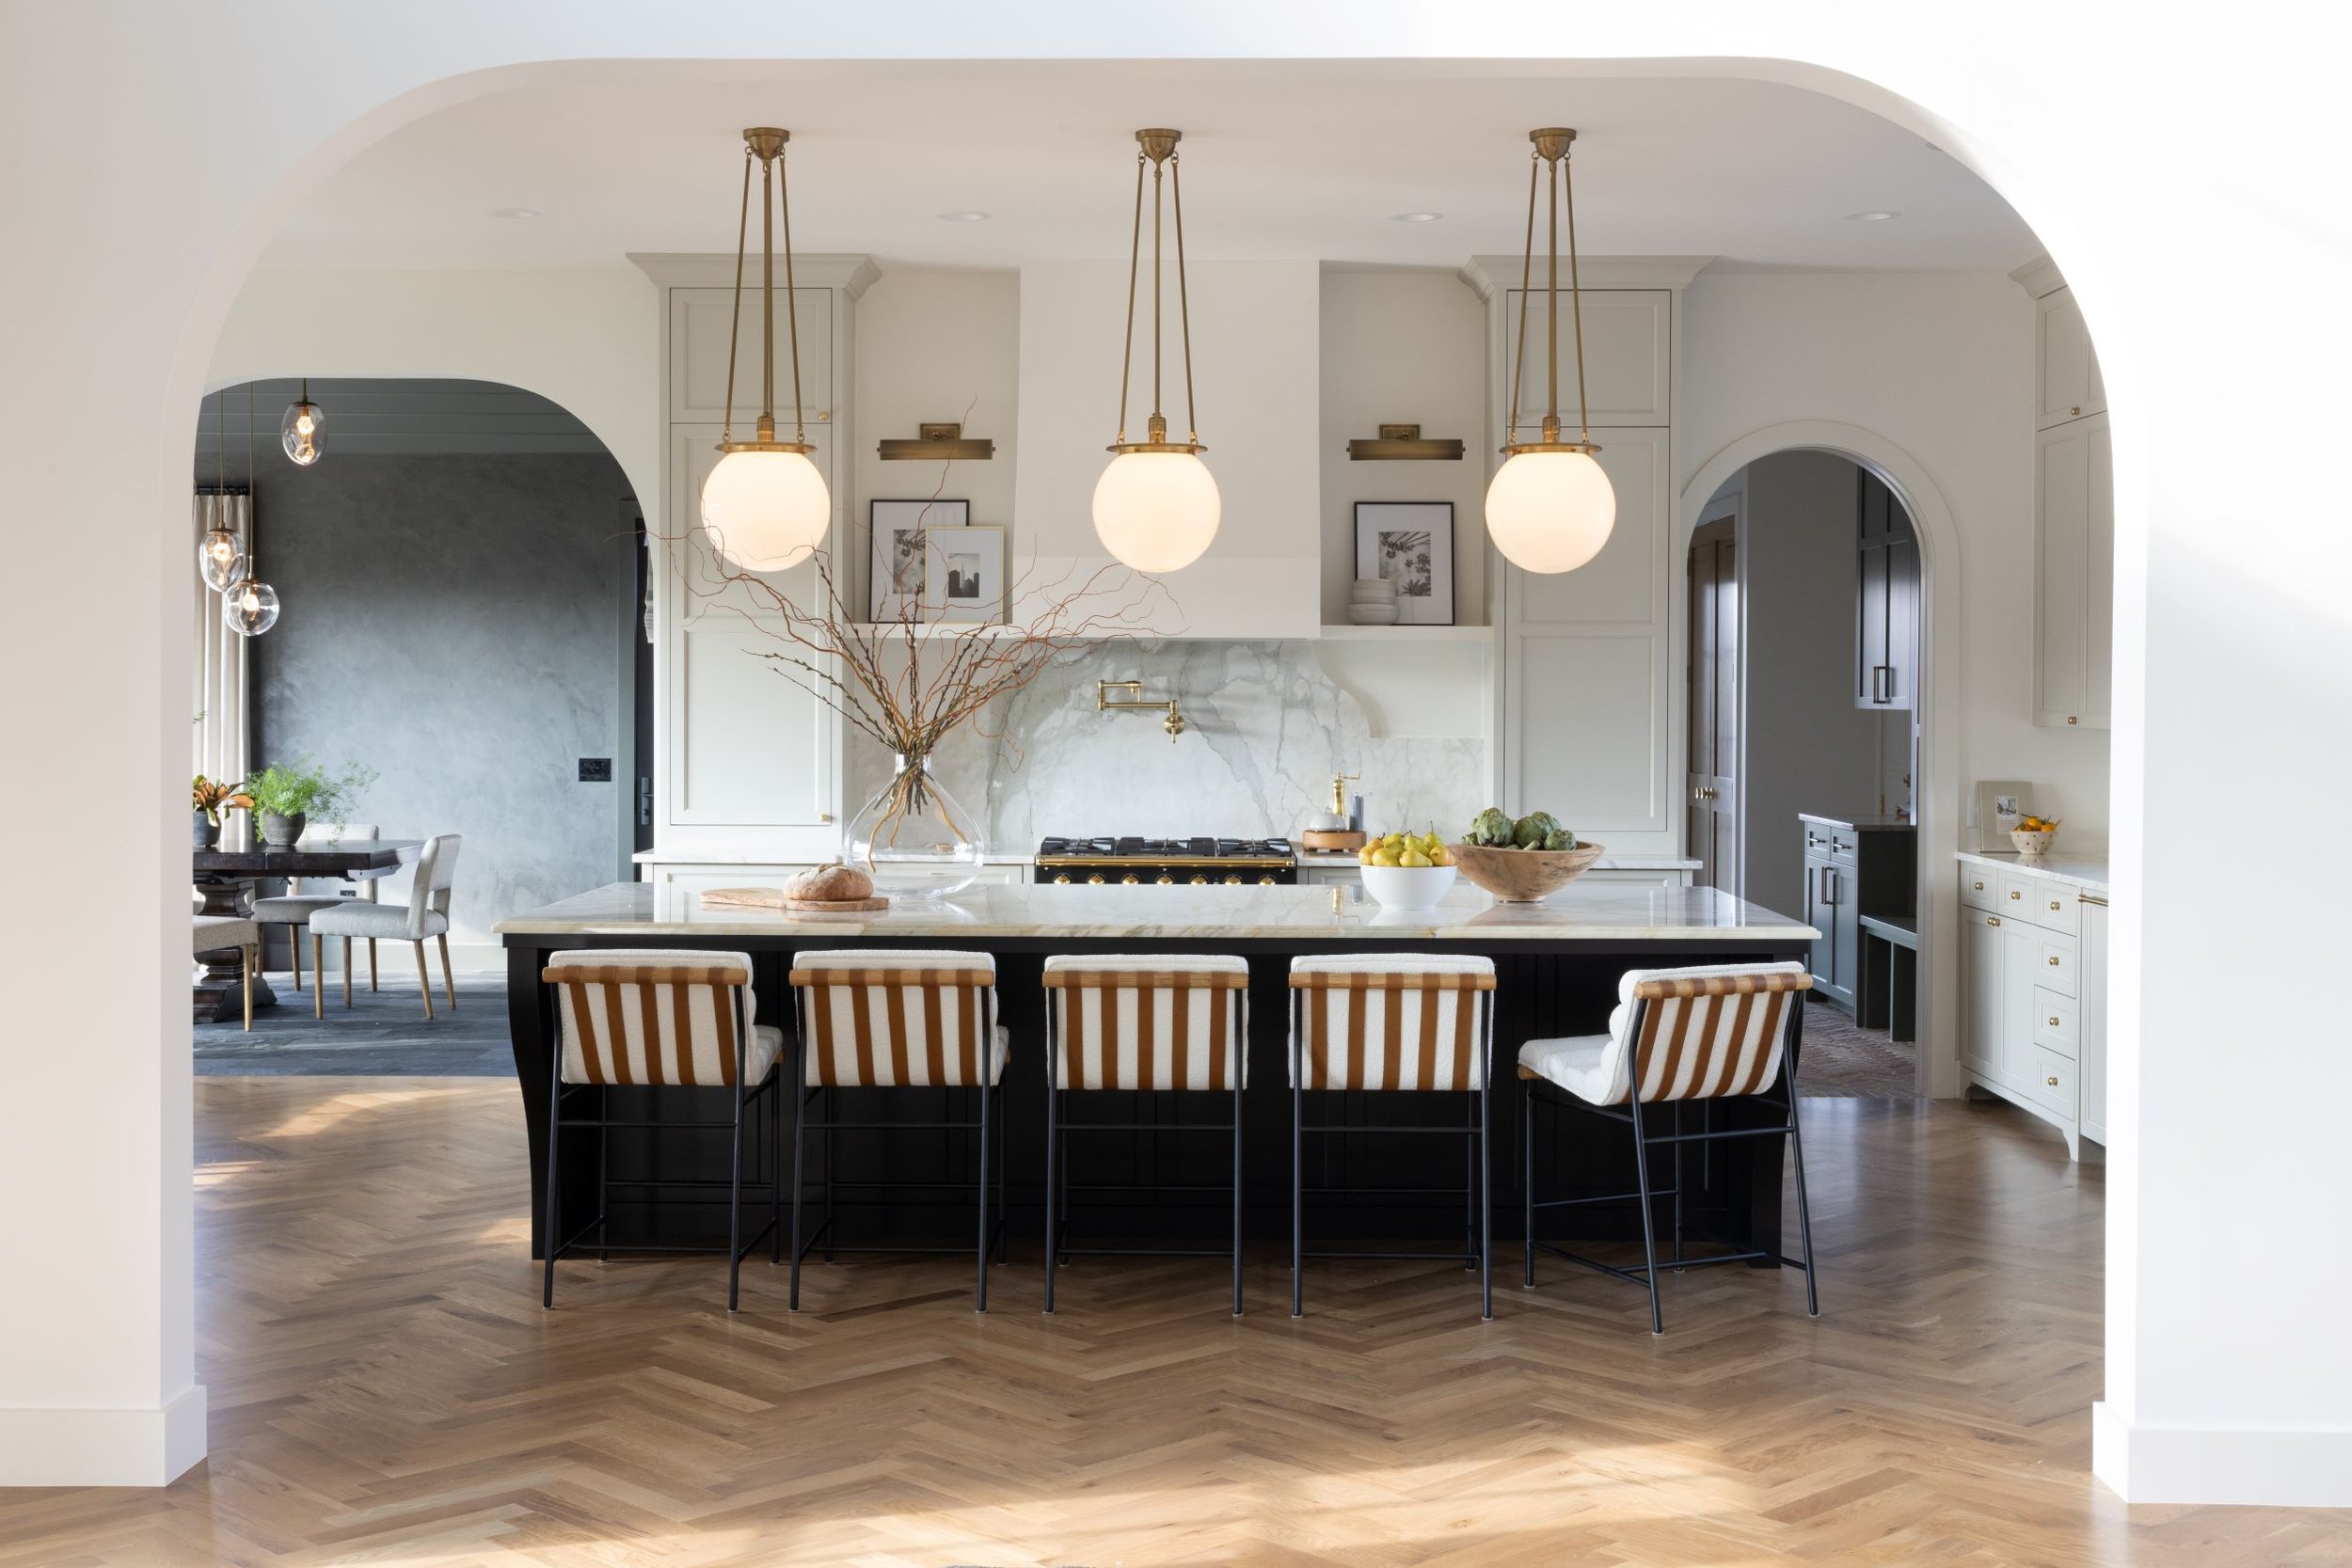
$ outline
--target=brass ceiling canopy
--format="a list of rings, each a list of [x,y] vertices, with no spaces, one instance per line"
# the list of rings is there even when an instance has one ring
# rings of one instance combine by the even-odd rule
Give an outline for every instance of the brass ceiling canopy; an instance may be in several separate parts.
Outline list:
[[[993,459],[993,443],[992,438],[963,436],[961,422],[920,422],[916,438],[882,438],[878,445],[879,457],[885,461],[943,461],[962,460],[982,461]]]
[[[1589,455],[1601,450],[1591,441],[1586,405],[1570,152],[1578,133],[1571,128],[1552,127],[1531,130],[1528,140],[1533,144],[1527,230],[1523,252],[1521,304],[1505,444],[1500,450],[1506,458],[1523,453],[1578,452]],[[1549,304],[1547,330],[1547,408],[1536,442],[1518,440],[1520,392],[1524,377],[1526,318],[1533,302],[1532,263],[1539,181],[1547,167],[1549,172],[1546,293]],[[1567,214],[1569,274],[1581,439],[1563,441],[1558,408],[1557,297],[1560,213],[1564,190]]]

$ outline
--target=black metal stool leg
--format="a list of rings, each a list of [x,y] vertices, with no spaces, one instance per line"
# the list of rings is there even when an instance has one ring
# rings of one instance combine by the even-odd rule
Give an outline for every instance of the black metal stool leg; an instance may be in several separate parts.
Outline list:
[[[1046,1172],[1044,1229],[1045,1233],[1045,1273],[1043,1312],[1049,1316],[1055,1312],[1057,1276],[1059,1265],[1057,1230],[1059,1187],[1057,1172],[1058,1149],[1058,1102],[1060,1095],[1054,1082],[1055,1066],[1051,1058],[1049,1042],[1046,1097],[1045,1152]]]
[[[1637,1178],[1646,1267],[1645,1275],[1649,1295],[1653,1335],[1663,1334],[1659,1294],[1657,1249],[1655,1245],[1653,1204],[1647,1166],[1646,1141],[1642,1121],[1638,1076],[1629,1099],[1635,1148]]]
[[[982,1082],[979,1087],[979,1110],[977,1268],[976,1285],[976,1314],[987,1311],[987,1269],[993,1243],[989,1227],[989,1204],[992,1091],[989,1049],[984,1043],[982,1054]]]
[[[1236,1317],[1243,1315],[1243,1238],[1244,1217],[1243,1192],[1243,1110],[1240,1052],[1236,1050],[1233,1069],[1232,1151],[1232,1314]]]
[[[1479,1217],[1477,1151],[1470,1137],[1465,1135],[1465,1268],[1479,1267],[1481,1255],[1478,1244]],[[1476,1128],[1482,1109],[1475,1096],[1466,1097],[1466,1128]]]
[[[1290,1062],[1293,1097],[1293,1178],[1291,1185],[1292,1227],[1292,1317],[1303,1317],[1303,1092],[1300,1083],[1301,1065],[1297,1042],[1297,1003],[1293,1004],[1293,1025]]]
[[[557,1046],[550,1093],[547,1136],[546,1184],[543,1249],[545,1262],[543,1285],[543,1308],[551,1308],[555,1266],[562,1242],[560,1198],[561,1188],[560,1153],[562,1125],[561,1103],[563,1091],[562,1049]]]
[[[1536,1249],[1534,1228],[1535,1203],[1534,1106],[1535,1081],[1522,1080],[1522,1130],[1524,1226],[1524,1287],[1533,1288],[1535,1282]]]
[[[739,1277],[742,1250],[740,1236],[743,1112],[744,1107],[746,1058],[745,1024],[739,1007],[737,1026],[737,1054],[731,1141],[729,1215],[729,1255],[728,1312],[736,1312],[739,1307]]]
[[[1673,1259],[1679,1267],[1683,1259],[1684,1234],[1684,1188],[1683,1144],[1677,1141],[1673,1144]],[[1675,1101],[1671,1127],[1678,1141],[1684,1130],[1683,1121],[1684,1101]]]
[[[1493,1317],[1491,1254],[1492,1227],[1491,1218],[1490,1089],[1486,1074],[1482,1075],[1477,1100],[1479,1125],[1478,1138],[1479,1259],[1482,1298],[1482,1321],[1491,1321]]]

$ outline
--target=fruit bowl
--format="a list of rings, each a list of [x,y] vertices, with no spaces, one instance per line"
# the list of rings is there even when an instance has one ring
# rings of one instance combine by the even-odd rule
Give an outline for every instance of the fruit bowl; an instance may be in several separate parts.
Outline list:
[[[2037,860],[2046,856],[2056,836],[2056,828],[2036,831],[2022,829],[2011,830],[2010,837],[2021,860]]]
[[[1504,902],[1534,902],[1553,894],[1587,870],[1605,853],[1605,846],[1585,842],[1571,849],[1551,851],[1495,847],[1458,843],[1448,847],[1463,875],[1475,885]]]
[[[1423,911],[1434,909],[1454,886],[1457,867],[1449,864],[1415,867],[1366,864],[1359,867],[1364,890],[1386,910]]]

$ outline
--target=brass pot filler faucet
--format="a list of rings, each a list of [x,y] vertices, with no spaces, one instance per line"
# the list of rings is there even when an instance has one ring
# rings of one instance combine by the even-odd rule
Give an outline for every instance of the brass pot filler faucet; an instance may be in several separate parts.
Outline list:
[[[1098,681],[1097,706],[1101,712],[1125,711],[1165,712],[1161,726],[1172,742],[1187,729],[1187,723],[1175,698],[1162,702],[1146,700],[1142,697],[1143,684],[1138,681]],[[1130,697],[1113,699],[1110,694],[1114,690],[1132,692]]]

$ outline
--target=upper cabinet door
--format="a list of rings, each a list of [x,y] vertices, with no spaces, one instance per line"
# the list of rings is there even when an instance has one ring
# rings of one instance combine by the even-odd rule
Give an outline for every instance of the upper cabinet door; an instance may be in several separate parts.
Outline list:
[[[732,289],[675,288],[671,290],[671,420],[721,422],[726,416],[733,293]],[[774,297],[773,344],[774,412],[787,438],[795,406],[792,341],[797,314],[801,416],[809,425],[832,423],[837,411],[833,388],[833,292],[827,288],[803,287],[790,292],[794,309],[787,314],[786,291],[779,287]],[[741,300],[740,334],[735,345],[733,410],[739,438],[748,439],[761,405],[761,299],[748,279]]]
[[[2070,289],[2061,289],[2038,301],[2037,428],[2042,429],[2106,410],[2104,386],[2084,321]]]
[[[2106,418],[2101,414],[2042,431],[2037,438],[2038,528],[2035,722],[2058,727],[2106,728],[2110,723],[2113,603],[2113,531],[2110,456]]]
[[[1670,424],[1670,373],[1673,317],[1671,290],[1585,290],[1581,309],[1586,400],[1592,427],[1656,427]],[[1523,353],[1519,338],[1521,294],[1514,288],[1506,296],[1501,362],[1504,408],[1509,406],[1515,363],[1524,364],[1518,403],[1523,439],[1533,439],[1548,403],[1549,365],[1544,291],[1535,290],[1535,309],[1527,321]],[[1558,296],[1557,404],[1564,428],[1574,431],[1577,419],[1576,321],[1565,282]]]

